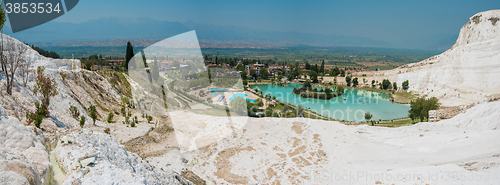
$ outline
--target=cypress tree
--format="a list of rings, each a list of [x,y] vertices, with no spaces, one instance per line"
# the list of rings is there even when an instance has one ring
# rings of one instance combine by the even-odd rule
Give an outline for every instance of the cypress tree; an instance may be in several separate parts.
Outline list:
[[[128,41],[126,51],[126,60],[124,64],[125,69],[129,70],[128,69],[128,66],[131,59],[134,55],[133,47],[131,43],[129,42],[131,41]]]
[[[322,61],[320,71],[320,73],[324,73],[325,63],[323,59]]]

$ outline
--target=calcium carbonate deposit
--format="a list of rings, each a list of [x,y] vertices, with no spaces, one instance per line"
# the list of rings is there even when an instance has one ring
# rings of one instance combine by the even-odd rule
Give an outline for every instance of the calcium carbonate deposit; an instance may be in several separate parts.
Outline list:
[[[372,72],[362,72],[367,75],[370,82],[373,79],[379,81],[386,79],[399,84],[408,79],[411,87],[408,90],[424,95],[437,97],[444,106],[454,106],[470,104],[489,96],[499,94],[500,84],[499,76],[500,72],[500,55],[498,51],[500,50],[500,22],[495,21],[500,17],[500,10],[493,10],[479,13],[471,17],[469,21],[461,28],[459,37],[455,45],[450,49],[441,54],[430,58],[423,61],[402,66],[392,70]]]
[[[61,183],[67,185],[90,184],[286,184],[500,184],[500,102],[491,97],[500,93],[500,22],[496,22],[500,16],[500,9],[475,14],[462,28],[456,44],[448,51],[418,63],[410,64],[392,70],[367,73],[367,79],[388,79],[399,84],[406,80],[410,81],[410,90],[421,95],[434,96],[445,106],[471,105],[453,118],[430,123],[426,122],[398,128],[375,127],[366,125],[347,125],[339,122],[297,118],[272,118],[224,117],[202,115],[182,110],[171,111],[168,115],[156,115],[151,123],[139,113],[127,107],[126,112],[137,118],[137,127],[130,127],[121,112],[123,97],[117,89],[137,84],[125,75],[103,74],[71,67],[74,62],[79,66],[78,60],[62,60],[48,59],[29,49],[26,56],[33,58],[34,66],[47,66],[46,74],[57,82],[58,95],[51,99],[49,118],[45,118],[40,129],[27,124],[24,114],[27,110],[34,110],[33,102],[41,100],[33,91],[35,82],[32,76],[25,88],[18,80],[11,96],[2,89],[0,94],[0,184],[28,184],[33,185]],[[77,119],[71,117],[68,110],[70,106],[75,106],[87,119],[82,129]],[[98,119],[94,125],[87,113],[89,105],[96,105]],[[110,112],[118,116],[110,123],[104,122]],[[169,120],[176,120],[174,126]],[[2,85],[4,77],[0,75]]]

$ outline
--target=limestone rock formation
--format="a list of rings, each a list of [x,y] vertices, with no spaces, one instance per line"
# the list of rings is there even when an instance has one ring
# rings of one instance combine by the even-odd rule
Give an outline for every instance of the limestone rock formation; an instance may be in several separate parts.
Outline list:
[[[24,126],[20,121],[13,117],[5,117],[5,112],[0,105],[0,184],[22,184],[39,185],[43,183],[47,176],[50,164],[48,154],[44,146],[45,140],[43,136],[39,135],[39,131],[35,128],[30,126],[28,127]]]
[[[56,159],[60,162],[61,166],[68,175],[63,184],[70,184],[74,182],[78,182],[82,184],[180,184],[179,180],[187,182],[184,178],[167,173],[160,169],[156,169],[140,158],[137,154],[126,151],[123,145],[120,145],[116,139],[107,134],[96,132],[85,129],[81,132],[73,132],[62,137],[66,138],[64,143],[59,142],[55,149]],[[73,142],[66,142],[68,138],[74,138]]]
[[[500,24],[499,20],[500,16],[500,10],[493,10],[479,13],[471,17],[469,21],[462,27],[459,37],[455,45],[450,49],[441,54],[419,62],[405,65],[392,70],[366,73],[369,80],[379,80],[388,79],[392,82],[396,82],[401,85],[404,80],[409,80],[410,84],[409,90],[424,95],[438,97],[444,106],[449,106],[468,105],[489,96],[495,95],[500,93]]]

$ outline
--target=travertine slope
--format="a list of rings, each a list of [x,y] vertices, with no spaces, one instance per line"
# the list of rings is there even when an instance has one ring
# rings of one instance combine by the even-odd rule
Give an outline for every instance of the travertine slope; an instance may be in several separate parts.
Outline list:
[[[399,86],[404,80],[409,80],[410,84],[409,90],[424,95],[439,97],[441,103],[445,106],[453,106],[470,104],[491,95],[500,93],[500,10],[492,10],[479,13],[471,17],[469,21],[461,28],[459,37],[455,45],[450,49],[443,53],[420,62],[406,65],[392,70],[384,71],[380,71],[369,73],[363,72],[371,82],[372,78],[380,82],[384,79],[388,79],[392,82],[397,82]]]

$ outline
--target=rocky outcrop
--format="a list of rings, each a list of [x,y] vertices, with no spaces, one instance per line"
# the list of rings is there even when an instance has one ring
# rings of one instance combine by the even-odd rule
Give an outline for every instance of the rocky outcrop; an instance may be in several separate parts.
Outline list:
[[[73,132],[67,135],[62,136],[64,141],[58,143],[55,149],[55,155],[61,166],[68,175],[63,184],[149,184],[180,184],[178,179],[187,182],[183,177],[166,173],[160,169],[156,169],[140,158],[137,154],[126,151],[123,145],[120,145],[118,141],[110,135],[85,129],[81,132]]]
[[[8,95],[4,90],[0,90],[0,103],[6,110],[7,114],[15,117],[26,124],[25,113],[29,110],[34,111],[34,102],[40,101],[40,95],[33,94],[33,90],[35,85],[36,67],[41,66],[46,68],[44,74],[55,80],[57,84],[58,95],[52,97],[49,108],[51,112],[49,119],[44,119],[44,123],[42,123],[42,128],[49,130],[57,130],[60,128],[68,128],[79,127],[78,121],[69,115],[69,106],[76,106],[83,116],[87,116],[86,110],[91,105],[96,105],[99,118],[99,120],[105,120],[109,112],[119,112],[121,100],[121,95],[119,91],[115,90],[117,86],[125,86],[123,80],[115,80],[121,83],[113,85],[104,77],[96,72],[79,69],[80,64],[79,60],[55,59],[47,58],[40,55],[35,51],[30,48],[25,55],[33,62],[32,71],[25,88],[21,82],[22,77],[16,73],[14,80],[13,95]],[[21,42],[6,35],[3,36],[9,39],[13,39],[13,42]],[[3,73],[0,73],[0,79],[3,79]],[[0,81],[0,85],[3,85],[3,81]],[[92,120],[88,116],[86,120]],[[125,87],[118,90],[125,90]]]
[[[40,135],[39,130],[33,127],[26,127],[17,119],[13,117],[6,117],[2,106],[0,106],[0,184],[24,184],[35,185],[42,184],[46,178],[49,168],[49,157],[44,145],[45,141],[44,137]]]
[[[497,19],[500,18],[500,10],[493,10],[474,14],[462,28],[456,43],[452,48],[441,54],[419,62],[410,64],[391,70],[366,73],[368,81],[375,80],[380,82],[384,79],[388,79],[392,82],[396,82],[401,85],[404,80],[409,80],[409,90],[418,93],[417,94],[437,97],[444,106],[454,106],[467,105],[475,102],[485,97],[500,93],[500,56],[498,52],[500,49],[500,24]]]
[[[467,23],[461,28],[459,36],[456,43],[452,48],[452,49],[456,47],[463,46],[469,44],[485,41],[500,36],[499,29],[500,31],[500,21],[499,23],[500,15],[500,10],[493,10],[491,11],[481,12],[471,17]]]

